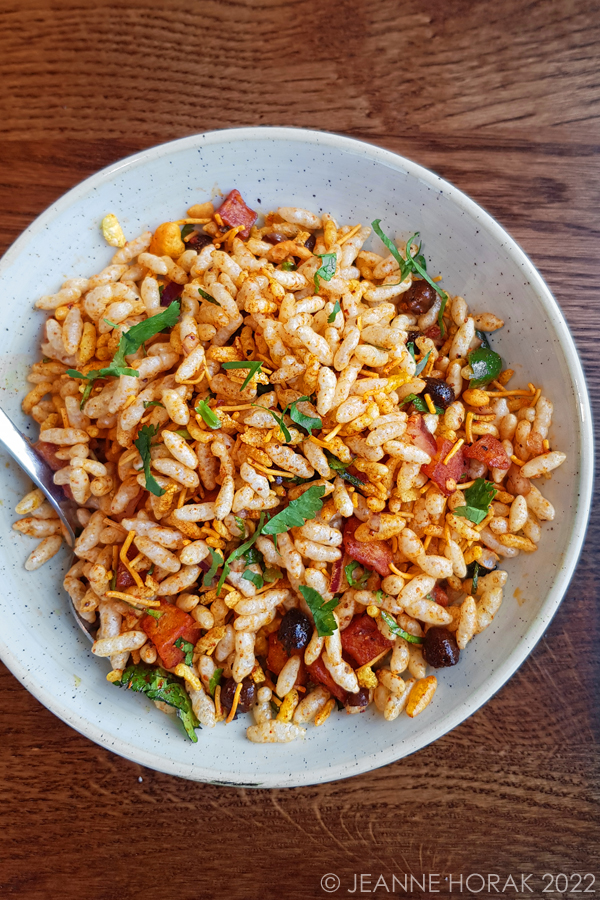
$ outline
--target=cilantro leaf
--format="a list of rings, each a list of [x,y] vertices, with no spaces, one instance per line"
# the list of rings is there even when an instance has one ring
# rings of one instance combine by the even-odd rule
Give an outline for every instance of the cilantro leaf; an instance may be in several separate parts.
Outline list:
[[[181,650],[185,655],[184,661],[186,665],[191,666],[193,662],[193,657],[194,645],[190,642],[184,640],[183,637],[179,637],[174,643],[174,646]]]
[[[334,597],[326,603],[323,597],[314,589],[304,585],[300,585],[299,590],[310,609],[314,619],[316,629],[319,636],[330,636],[337,630],[338,626],[333,614],[333,611],[338,604],[338,600]]]
[[[415,346],[414,342],[410,342],[405,345],[408,351],[416,363],[416,359]]]
[[[212,562],[209,571],[204,574],[203,581],[203,586],[208,587],[211,585],[214,578],[219,567],[224,564],[223,556],[217,552],[213,548],[209,548]]]
[[[220,682],[223,671],[223,668],[216,668],[211,677],[209,682],[208,689],[211,696],[214,697],[215,692],[216,688]]]
[[[145,611],[147,615],[149,615],[157,620],[165,613],[162,611],[150,608],[147,608]],[[113,589],[115,588],[110,588]]]
[[[272,409],[265,407],[260,406],[260,404],[253,403],[253,406],[260,408],[271,414],[277,423],[282,433],[283,433],[285,442],[291,442],[291,434],[288,429],[283,420],[283,416],[278,416]]]
[[[254,533],[249,539],[239,546],[228,556],[223,565],[222,573],[217,586],[217,597],[219,594],[223,584],[230,571],[231,563],[243,556],[254,543],[262,531],[265,519],[265,514],[261,513],[258,525]]]
[[[326,489],[321,485],[314,485],[307,490],[298,498],[290,502],[287,507],[270,519],[263,527],[262,534],[273,535],[284,533],[293,527],[304,525],[306,521],[315,517],[322,507],[322,498]]]
[[[423,397],[412,393],[399,403],[399,407],[407,403],[412,403],[416,410],[422,413],[428,413],[429,409]],[[436,414],[440,415],[444,412],[434,404]]]
[[[238,528],[241,532],[244,537],[246,533],[246,531],[245,524],[243,519],[237,516],[233,516],[236,524]]]
[[[187,440],[191,439],[192,437],[188,431],[187,429],[180,429],[173,432],[175,433]]]
[[[126,366],[125,357],[135,352],[148,340],[164,330],[175,325],[179,317],[180,305],[179,301],[173,301],[164,311],[133,326],[126,332],[122,333],[117,351],[113,359],[113,365],[120,366]]]
[[[485,519],[488,514],[490,504],[498,492],[496,486],[482,478],[477,478],[472,486],[464,490],[466,506],[455,508],[454,515],[466,518],[475,524],[479,524]]]
[[[403,281],[411,270],[409,265],[402,257],[397,247],[383,231],[380,226],[381,219],[376,219],[371,224],[374,231],[395,259],[399,266],[400,270],[400,280]]]
[[[66,374],[72,377],[87,381],[80,403],[80,408],[82,410],[91,393],[95,380],[108,377],[118,377],[121,375],[128,375],[134,377],[140,377],[137,369],[126,367],[119,367],[112,364],[105,368],[97,370],[93,370],[85,374],[73,369],[66,370]]]
[[[284,271],[295,271],[297,270],[297,266],[290,260],[285,260],[287,261],[282,262],[280,268]]]
[[[351,560],[349,564],[345,566],[345,573],[349,586],[352,588],[365,589],[369,577],[372,573],[368,570],[363,570],[363,574],[358,579],[354,579],[354,573],[357,567],[361,568],[360,564],[355,560]]]
[[[180,680],[175,676],[159,667],[148,667],[140,665],[132,665],[125,669],[120,680],[113,683],[117,686],[143,693],[151,699],[163,702],[177,709],[177,713],[189,738],[194,742],[198,740],[195,730],[200,724],[193,710],[190,698]]]
[[[424,358],[420,360],[416,367],[415,372],[415,377],[421,374],[427,363],[431,353],[431,351],[429,351]]]
[[[103,321],[111,327],[114,328],[120,327],[116,323],[112,322],[106,318],[103,318]]]
[[[329,451],[325,449],[325,454],[327,458],[329,466],[344,480],[356,487],[361,488],[365,486],[365,482],[356,476],[348,472],[347,469],[350,463],[346,464],[343,463]]]
[[[313,429],[322,429],[322,420],[318,417],[314,417],[303,414],[297,407],[298,402],[307,401],[311,402],[309,397],[305,395],[290,403],[286,409],[289,409],[289,413],[292,421],[306,429],[311,436]]]
[[[258,590],[264,586],[264,580],[262,575],[254,572],[250,570],[247,570],[243,573],[242,578],[251,582]]]
[[[335,253],[328,253],[324,254],[314,254],[322,260],[321,266],[316,270],[314,277],[314,283],[316,292],[320,291],[320,279],[322,279],[329,282],[335,274],[337,266],[337,257]]]
[[[187,223],[182,227],[181,232],[181,239],[184,240],[190,234],[195,230],[195,224]]]
[[[244,390],[254,376],[260,372],[263,363],[259,361],[233,361],[231,362],[224,362],[221,364],[223,369],[227,370],[231,369],[248,368],[249,372],[240,389],[240,392]]]
[[[160,407],[165,408],[163,403],[159,401],[143,401],[144,408],[146,409],[150,407]]]
[[[331,313],[328,317],[328,324],[332,324],[335,320],[337,315],[341,310],[341,308],[339,300],[336,300],[333,309]]]
[[[263,577],[265,583],[272,583],[278,580],[283,577],[281,570],[277,568],[272,567],[268,567],[264,570]]]
[[[400,637],[404,638],[407,642],[417,644],[423,644],[423,638],[411,634],[403,630],[396,622],[391,615],[384,611],[381,611],[380,615],[392,633]]]
[[[152,426],[144,425],[140,430],[134,444],[138,450],[142,459],[145,477],[146,489],[156,496],[160,497],[165,493],[151,473],[151,461],[150,450],[152,438],[158,433],[158,426]]]
[[[216,305],[220,307],[222,305],[218,301],[205,291],[202,288],[198,288],[198,292],[201,296],[204,299],[210,303]]]
[[[474,561],[472,582],[471,595],[475,595],[477,590],[479,574],[479,565],[477,561]]]
[[[212,429],[217,429],[221,428],[221,421],[219,418],[209,406],[205,400],[199,400],[195,410],[202,418],[207,425]]]

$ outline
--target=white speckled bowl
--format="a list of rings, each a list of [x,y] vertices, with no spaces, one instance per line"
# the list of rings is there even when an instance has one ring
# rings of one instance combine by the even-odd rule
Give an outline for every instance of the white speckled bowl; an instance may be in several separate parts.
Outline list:
[[[251,207],[266,211],[284,204],[331,211],[342,222],[368,222],[380,216],[386,232],[405,237],[419,229],[432,270],[444,273],[444,287],[465,297],[473,311],[496,311],[508,323],[492,343],[517,373],[516,382],[540,384],[556,406],[551,443],[569,454],[568,460],[542,489],[558,510],[557,521],[545,527],[539,551],[512,562],[504,603],[492,626],[471,643],[456,668],[438,671],[439,686],[432,705],[414,721],[404,716],[390,724],[372,712],[359,716],[336,715],[324,728],[309,728],[305,740],[285,745],[253,745],[245,739],[246,716],[227,726],[200,732],[197,745],[185,740],[176,722],[143,698],[106,683],[106,664],[91,657],[89,646],[71,619],[61,584],[67,553],[33,574],[22,569],[32,540],[11,530],[15,503],[30,486],[8,457],[2,470],[0,633],[0,656],[13,673],[39,700],[63,720],[104,747],[147,766],[187,778],[216,783],[269,787],[306,785],[345,777],[389,763],[423,747],[463,721],[505,683],[537,642],[558,607],[576,565],[587,522],[592,486],[592,434],[589,404],[582,370],[566,323],[542,279],[519,247],[489,215],[453,186],[407,159],[373,146],[331,134],[281,128],[241,128],[189,137],[143,152],[111,166],[76,187],[39,217],[14,244],[0,264],[0,282],[7,322],[0,335],[0,406],[31,436],[35,427],[20,411],[28,365],[35,360],[44,315],[31,309],[38,295],[54,292],[67,277],[92,274],[108,264],[113,251],[103,242],[97,226],[107,211],[116,213],[129,238],[166,220],[179,218],[190,205],[237,186]]]

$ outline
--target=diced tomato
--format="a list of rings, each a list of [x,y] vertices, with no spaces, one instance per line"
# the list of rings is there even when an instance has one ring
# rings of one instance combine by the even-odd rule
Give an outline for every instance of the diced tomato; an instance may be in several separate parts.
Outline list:
[[[304,650],[294,650],[292,654],[288,655],[283,645],[278,638],[277,632],[272,632],[268,638],[268,644],[267,667],[273,674],[278,676],[291,655],[297,655],[301,657],[301,663],[295,683],[295,685],[305,686],[307,678],[307,670],[303,660]]]
[[[431,594],[432,598],[435,602],[444,607],[448,607],[449,599],[447,593],[439,586],[437,585],[432,589]]]
[[[439,325],[435,324],[431,326],[423,333],[425,337],[427,337],[432,340],[437,348],[441,347],[444,343],[444,339],[441,334],[441,330]]]
[[[369,569],[374,570],[383,577],[390,575],[391,571],[389,565],[393,560],[393,554],[387,542],[378,540],[366,542],[359,541],[354,537],[354,533],[361,523],[356,517],[353,516],[347,519],[344,527],[343,540],[344,548],[350,557]]]
[[[180,638],[194,645],[199,640],[201,633],[200,625],[186,612],[162,600],[161,605],[157,611],[163,614],[157,619],[145,613],[140,620],[141,627],[153,643],[164,664],[168,668],[173,668],[184,660],[185,656],[182,650],[174,645],[176,640]]]
[[[484,435],[478,439],[475,443],[464,448],[464,457],[475,459],[482,462],[490,468],[497,468],[505,470],[509,469],[511,464],[510,460],[502,444],[498,439],[491,435]]]
[[[392,647],[393,643],[384,637],[379,630],[376,621],[366,613],[355,617],[350,624],[341,634],[342,645],[344,652],[351,656],[360,666],[365,665],[382,653]]]
[[[340,589],[344,573],[344,567],[347,562],[346,554],[342,554],[341,558],[335,561],[332,566],[332,572],[329,587],[329,592],[333,594],[337,593]]]
[[[307,667],[310,678],[315,682],[324,685],[331,694],[345,704],[348,694],[342,687],[336,684],[326,667],[321,656],[313,663]]]
[[[432,462],[421,467],[421,471],[431,479],[445,496],[450,496],[454,489],[447,487],[447,483],[451,480],[458,483],[465,470],[462,445],[452,457],[447,465],[443,465],[443,461],[453,447],[453,443],[445,438],[437,438],[437,452]]]
[[[426,426],[422,415],[418,413],[414,413],[408,418],[406,432],[411,439],[414,445],[425,452],[433,458],[437,450],[436,440]]]
[[[178,284],[172,280],[164,286],[160,299],[160,306],[167,307],[181,296],[183,289],[183,284]]]
[[[249,208],[245,203],[241,195],[237,189],[233,189],[217,210],[224,224],[233,227],[240,225],[246,226],[243,231],[239,233],[239,238],[249,238],[251,226],[257,221],[257,213]]]

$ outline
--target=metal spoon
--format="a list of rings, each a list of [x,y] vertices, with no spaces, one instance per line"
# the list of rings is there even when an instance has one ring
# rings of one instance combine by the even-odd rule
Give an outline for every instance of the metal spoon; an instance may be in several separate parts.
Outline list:
[[[72,550],[75,543],[75,530],[80,527],[76,515],[77,506],[75,502],[66,498],[61,488],[53,483],[53,470],[36,451],[25,436],[20,432],[6,414],[0,408],[0,443],[43,493],[61,521],[63,536]],[[88,639],[93,640],[93,635],[90,630],[94,626],[82,619],[69,598],[70,606],[77,623]]]

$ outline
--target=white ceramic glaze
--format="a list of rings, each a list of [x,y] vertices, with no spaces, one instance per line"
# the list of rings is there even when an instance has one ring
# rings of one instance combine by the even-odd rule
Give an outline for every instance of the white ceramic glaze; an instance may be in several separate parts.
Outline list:
[[[201,731],[196,746],[184,739],[176,721],[160,712],[146,699],[106,683],[106,662],[95,659],[71,618],[61,584],[67,553],[33,574],[21,567],[32,546],[29,539],[11,530],[14,506],[29,484],[10,459],[3,457],[0,520],[0,656],[19,680],[47,707],[81,733],[110,750],[154,769],[201,781],[268,787],[306,785],[350,776],[392,762],[423,747],[463,721],[505,683],[542,635],[564,594],[581,550],[590,504],[593,453],[590,411],[581,366],[565,321],[539,274],[518,246],[492,218],[456,188],[412,162],[377,147],[336,135],[292,129],[247,128],[196,135],[148,150],[113,165],[77,186],[40,216],[14,244],[0,263],[0,278],[5,324],[0,333],[0,406],[31,436],[36,426],[20,412],[27,367],[36,357],[44,314],[31,309],[38,295],[54,292],[68,276],[91,275],[109,263],[113,251],[102,240],[98,223],[107,212],[115,212],[129,238],[164,221],[182,217],[189,206],[237,186],[250,206],[264,212],[283,204],[330,211],[343,223],[367,223],[379,216],[386,233],[405,238],[419,229],[431,272],[444,274],[443,287],[464,296],[473,311],[491,310],[506,319],[506,327],[493,338],[493,346],[517,372],[515,382],[540,384],[556,406],[550,443],[568,453],[568,461],[541,489],[558,509],[557,521],[546,526],[538,553],[521,556],[507,567],[510,573],[504,603],[492,626],[470,644],[456,667],[438,672],[439,687],[431,706],[414,721],[404,716],[390,724],[371,711],[361,716],[334,715],[322,728],[308,727],[306,740],[284,745],[256,745],[245,740],[246,715],[229,725]]]

